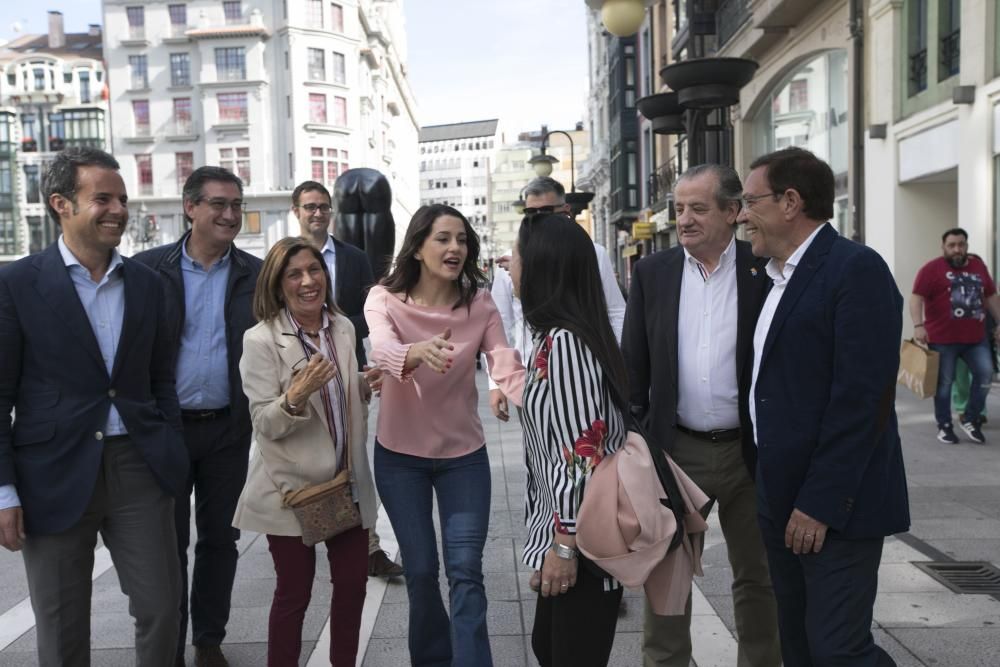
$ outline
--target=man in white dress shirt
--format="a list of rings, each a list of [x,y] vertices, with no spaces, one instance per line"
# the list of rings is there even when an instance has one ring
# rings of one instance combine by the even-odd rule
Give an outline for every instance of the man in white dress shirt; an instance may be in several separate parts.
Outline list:
[[[522,361],[528,366],[532,347],[531,334],[522,316],[520,300],[514,295],[512,282],[508,271],[496,271],[491,293],[500,313],[509,343],[520,352]],[[525,215],[556,213],[572,215],[570,205],[566,202],[564,186],[550,177],[536,177],[524,189]],[[620,343],[625,313],[625,302],[608,253],[602,245],[594,243],[597,261],[611,325],[616,337]],[[490,401],[494,414],[506,421],[508,415],[506,398],[490,379]]]
[[[746,403],[750,382],[753,327],[768,286],[763,259],[754,259],[749,244],[735,239],[735,222],[740,210],[741,182],[731,167],[701,164],[686,171],[675,185],[674,200],[680,246],[652,254],[638,262],[632,279],[622,343],[630,387],[630,403],[633,414],[647,425],[647,433],[719,507],[719,517],[733,573],[732,589],[738,644],[737,667],[777,666],[781,663],[775,603],[762,541],[756,525],[756,494],[753,477],[756,455]],[[644,665],[688,667],[692,651],[689,602],[684,616],[658,616],[646,605],[644,629]],[[712,505],[700,509],[707,515]]]

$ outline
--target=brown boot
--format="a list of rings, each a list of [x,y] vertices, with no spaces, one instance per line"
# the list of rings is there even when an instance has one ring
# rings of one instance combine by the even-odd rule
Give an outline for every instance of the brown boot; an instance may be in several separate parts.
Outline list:
[[[195,646],[195,667],[230,667],[228,662],[218,645],[208,645],[204,646]]]
[[[379,550],[370,554],[368,560],[368,577],[380,577],[388,579],[404,575],[404,568],[400,565],[393,562],[384,551]]]

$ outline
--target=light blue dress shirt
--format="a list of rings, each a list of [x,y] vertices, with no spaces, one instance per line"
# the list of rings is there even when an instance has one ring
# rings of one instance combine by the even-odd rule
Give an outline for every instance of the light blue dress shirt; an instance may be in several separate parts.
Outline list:
[[[182,244],[180,264],[184,286],[185,314],[176,369],[176,386],[181,409],[191,410],[211,410],[226,407],[230,402],[230,390],[225,317],[226,290],[231,268],[231,249],[207,270],[190,256]]]
[[[122,328],[125,302],[124,294],[123,261],[117,250],[112,250],[112,257],[107,271],[99,282],[93,281],[88,270],[77,259],[59,235],[58,248],[79,299],[89,321],[109,377],[112,372]],[[106,437],[127,434],[125,426],[112,400],[104,430]],[[0,486],[0,510],[20,505],[15,485]]]

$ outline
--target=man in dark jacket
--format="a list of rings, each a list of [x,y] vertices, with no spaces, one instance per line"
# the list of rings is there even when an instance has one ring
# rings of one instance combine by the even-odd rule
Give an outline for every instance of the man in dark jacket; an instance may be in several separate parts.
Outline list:
[[[220,649],[230,612],[231,592],[238,560],[236,544],[240,533],[231,526],[236,504],[246,479],[252,426],[238,368],[244,332],[255,324],[252,301],[261,260],[237,248],[233,242],[242,226],[243,203],[242,180],[224,168],[205,166],[194,171],[183,187],[183,212],[192,229],[177,242],[140,253],[134,258],[155,270],[161,278],[167,294],[167,322],[172,323],[177,389],[190,465],[185,496],[176,503],[175,520],[182,575],[181,624],[176,653],[176,665],[184,665],[189,600],[196,666],[228,665]],[[195,518],[198,535],[189,597],[187,581],[187,550],[190,539],[191,490],[196,493]]]

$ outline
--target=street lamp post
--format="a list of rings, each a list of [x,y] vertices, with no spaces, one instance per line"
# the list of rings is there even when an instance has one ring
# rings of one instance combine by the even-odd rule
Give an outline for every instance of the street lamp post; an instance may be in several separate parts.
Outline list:
[[[535,173],[539,176],[550,176],[553,170],[553,165],[559,161],[556,157],[547,155],[546,151],[549,137],[553,134],[562,134],[568,139],[570,146],[570,164],[571,187],[570,192],[566,196],[566,201],[571,207],[574,216],[586,209],[589,203],[594,197],[594,193],[588,192],[577,192],[575,188],[575,147],[572,137],[568,132],[560,130],[545,131],[541,143],[540,154],[532,157],[528,162],[533,166]]]

